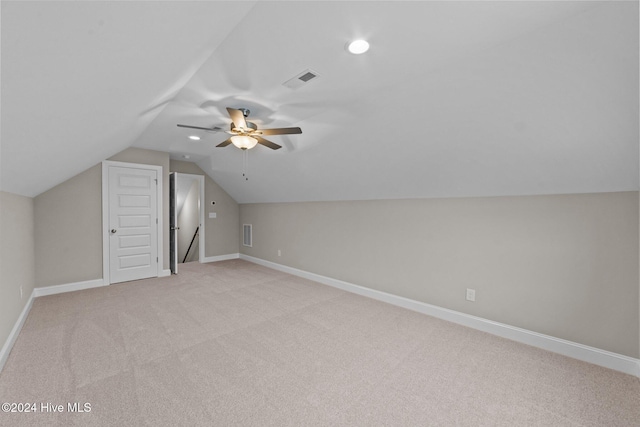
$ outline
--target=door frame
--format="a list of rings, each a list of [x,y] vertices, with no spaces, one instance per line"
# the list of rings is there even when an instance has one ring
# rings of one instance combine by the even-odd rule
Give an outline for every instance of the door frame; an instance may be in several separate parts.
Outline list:
[[[205,179],[204,175],[178,172],[170,172],[175,174],[177,180],[179,176],[187,177],[199,181],[199,235],[198,239],[199,251],[199,256],[198,260],[200,264],[205,262],[205,198]],[[176,265],[176,271],[177,269],[177,263]]]
[[[171,274],[176,274],[178,273],[177,228],[177,217],[176,213],[177,201],[177,172],[170,172],[169,175],[169,267]]]
[[[103,274],[103,281],[105,285],[111,284],[110,273],[110,254],[109,245],[110,241],[109,228],[109,167],[116,167],[136,169],[151,170],[155,171],[159,183],[156,187],[157,213],[158,222],[157,231],[157,251],[158,259],[156,277],[163,277],[163,231],[164,227],[163,216],[163,190],[163,166],[105,160],[102,163],[102,212]]]

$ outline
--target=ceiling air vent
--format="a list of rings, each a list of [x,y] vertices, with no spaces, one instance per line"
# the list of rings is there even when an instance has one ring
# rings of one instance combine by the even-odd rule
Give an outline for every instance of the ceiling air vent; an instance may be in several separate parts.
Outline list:
[[[303,71],[294,77],[290,79],[283,83],[283,85],[291,89],[297,89],[303,86],[313,80],[319,77],[319,74],[312,70],[308,69]]]

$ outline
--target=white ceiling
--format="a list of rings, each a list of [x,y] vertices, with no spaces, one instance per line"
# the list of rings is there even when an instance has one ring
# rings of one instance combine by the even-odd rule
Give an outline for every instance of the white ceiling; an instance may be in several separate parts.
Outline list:
[[[547,194],[639,190],[638,2],[546,1],[524,2],[137,2],[15,3],[2,1],[2,190],[33,196],[129,146],[170,152],[176,160],[187,154],[239,203],[262,202]],[[249,151],[248,181],[242,177],[242,152],[234,147],[216,148],[229,135],[179,129],[176,123],[226,127],[230,122],[224,107],[250,108],[252,121],[263,127],[301,126],[303,135],[268,137],[284,147],[276,152],[260,146]],[[309,67],[321,76],[295,91],[281,84]],[[357,57],[343,48],[350,39],[366,37],[371,44],[370,52]],[[204,137],[197,143],[186,138],[194,133]]]

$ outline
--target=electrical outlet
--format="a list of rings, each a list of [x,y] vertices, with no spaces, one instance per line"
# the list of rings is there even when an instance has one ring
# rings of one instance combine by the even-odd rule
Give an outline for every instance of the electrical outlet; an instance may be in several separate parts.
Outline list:
[[[281,255],[281,251],[279,248],[277,252],[278,256],[279,258]]]
[[[476,291],[473,289],[466,288],[466,300],[470,301],[475,302],[475,295]]]

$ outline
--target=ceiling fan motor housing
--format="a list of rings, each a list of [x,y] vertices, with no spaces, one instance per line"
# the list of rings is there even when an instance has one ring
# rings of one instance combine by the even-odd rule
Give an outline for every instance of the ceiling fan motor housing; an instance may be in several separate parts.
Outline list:
[[[257,126],[256,124],[252,122],[246,121],[247,128],[245,129],[237,128],[233,122],[230,125],[230,130],[234,133],[252,133],[252,132],[257,130]]]

